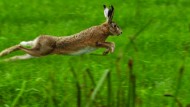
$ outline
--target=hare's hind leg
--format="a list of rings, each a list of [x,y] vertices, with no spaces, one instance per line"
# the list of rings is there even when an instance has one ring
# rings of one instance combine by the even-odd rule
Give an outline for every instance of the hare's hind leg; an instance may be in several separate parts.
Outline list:
[[[21,47],[20,45],[19,49],[27,53],[27,54],[31,54],[30,55],[38,57],[47,55],[51,53],[54,49],[55,41],[52,37],[44,36],[39,36],[39,37],[32,41],[25,42],[21,42]],[[24,46],[31,46],[31,48],[27,48]]]
[[[19,50],[20,45],[16,45],[11,47],[10,47],[0,52],[0,57],[7,55],[12,52],[15,51]]]
[[[28,54],[31,54],[29,55],[39,57],[44,56],[49,54],[53,51],[53,47],[49,46],[46,46],[38,44],[36,46],[30,49],[26,48],[21,46],[20,49]]]
[[[8,62],[9,61],[22,60],[33,58],[35,57],[28,54],[26,54],[24,55],[14,56],[10,58],[5,59],[4,61]]]

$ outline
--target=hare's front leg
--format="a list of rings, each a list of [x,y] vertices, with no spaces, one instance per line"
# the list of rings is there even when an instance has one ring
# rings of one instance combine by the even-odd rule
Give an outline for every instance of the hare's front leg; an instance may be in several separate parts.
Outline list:
[[[103,53],[103,55],[105,55],[109,53],[109,52],[112,53],[114,52],[115,47],[115,43],[113,42],[98,42],[97,41],[96,46],[106,48],[106,49]]]

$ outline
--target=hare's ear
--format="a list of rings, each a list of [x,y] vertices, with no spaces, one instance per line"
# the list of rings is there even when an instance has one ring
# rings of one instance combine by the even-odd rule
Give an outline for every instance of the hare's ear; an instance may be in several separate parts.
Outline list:
[[[105,6],[107,5],[103,5],[104,9],[104,15],[107,21],[108,21],[109,17],[108,16],[109,9]]]
[[[108,21],[109,23],[112,22],[113,17],[114,13],[114,8],[111,4],[109,11],[108,12]]]

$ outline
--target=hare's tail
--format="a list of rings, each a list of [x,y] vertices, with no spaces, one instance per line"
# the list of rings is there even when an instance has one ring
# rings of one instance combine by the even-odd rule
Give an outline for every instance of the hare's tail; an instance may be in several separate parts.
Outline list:
[[[11,47],[10,47],[0,52],[0,57],[4,56],[14,51],[20,50],[19,49],[20,45],[16,45]]]

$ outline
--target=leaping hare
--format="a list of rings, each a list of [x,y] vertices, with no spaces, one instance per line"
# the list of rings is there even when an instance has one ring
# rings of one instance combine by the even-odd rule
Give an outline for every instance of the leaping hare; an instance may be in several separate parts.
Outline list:
[[[103,24],[91,27],[87,29],[73,35],[69,36],[55,37],[57,36],[42,35],[31,41],[24,41],[17,45],[11,47],[4,50],[0,53],[0,57],[1,57],[10,53],[17,50],[21,50],[28,54],[19,56],[15,56],[7,59],[5,61],[15,60],[20,59],[28,59],[34,57],[39,57],[51,54],[55,54],[72,55],[78,55],[86,53],[88,53],[99,48],[106,48],[106,49],[103,53],[103,55],[114,52],[115,45],[114,42],[107,42],[105,41],[109,35],[119,35],[123,33],[116,23],[112,21],[112,20],[114,13],[114,8],[113,6],[109,6],[109,8],[104,5],[104,13],[106,20]],[[32,48],[27,48],[25,47],[29,46]]]

